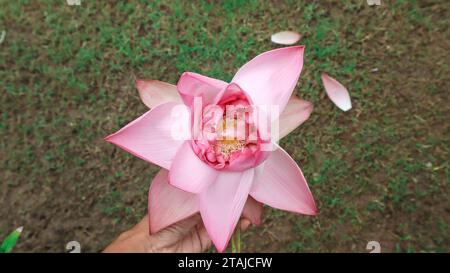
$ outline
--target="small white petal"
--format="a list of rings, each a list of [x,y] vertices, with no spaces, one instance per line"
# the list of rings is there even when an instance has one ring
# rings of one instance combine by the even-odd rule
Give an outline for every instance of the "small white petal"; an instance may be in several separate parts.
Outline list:
[[[283,31],[274,34],[271,36],[271,40],[273,43],[285,45],[291,45],[296,43],[300,40],[301,36],[299,33],[291,31]]]
[[[348,91],[344,86],[334,79],[326,74],[327,73],[322,73],[321,78],[327,94],[331,101],[338,107],[343,111],[347,111],[351,109],[352,107],[350,96]]]
[[[20,233],[23,231],[23,226],[22,226],[18,228],[15,230]]]

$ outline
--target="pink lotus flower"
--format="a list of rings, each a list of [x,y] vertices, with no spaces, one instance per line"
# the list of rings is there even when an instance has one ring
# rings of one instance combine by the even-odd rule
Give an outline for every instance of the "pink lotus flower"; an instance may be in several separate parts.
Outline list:
[[[110,136],[106,140],[145,160],[162,167],[150,186],[149,197],[150,232],[154,233],[178,221],[200,212],[205,226],[218,251],[224,251],[241,216],[248,218],[255,225],[261,224],[262,203],[278,209],[309,215],[316,215],[316,206],[304,176],[294,160],[280,147],[275,144],[276,150],[264,150],[262,146],[277,140],[267,136],[268,130],[257,127],[253,128],[256,135],[251,140],[246,132],[243,139],[220,137],[228,134],[230,129],[236,129],[236,123],[228,121],[224,116],[226,106],[276,106],[280,109],[278,118],[281,137],[285,136],[308,118],[312,110],[312,104],[291,96],[302,70],[304,46],[294,46],[268,51],[258,56],[240,68],[230,83],[189,72],[183,73],[176,86],[158,81],[137,81],[136,85],[142,100],[151,110]],[[173,110],[182,103],[189,109],[191,118],[186,120],[189,128],[194,128],[190,133],[189,139],[176,139],[172,137]],[[252,115],[244,118],[244,128],[248,129],[255,126]],[[206,136],[198,136],[196,128],[209,128]]]

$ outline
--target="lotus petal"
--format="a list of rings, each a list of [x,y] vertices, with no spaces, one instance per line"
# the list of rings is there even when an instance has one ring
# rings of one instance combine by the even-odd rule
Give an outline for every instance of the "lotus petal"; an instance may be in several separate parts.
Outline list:
[[[352,105],[349,93],[347,89],[340,83],[325,73],[322,73],[321,77],[327,94],[331,101],[339,108],[343,111],[347,111],[351,109]]]
[[[271,36],[271,41],[274,43],[284,45],[292,45],[296,43],[300,40],[301,36],[299,33],[291,31],[283,31],[281,32],[276,33],[272,35]]]
[[[138,89],[140,97],[142,101],[145,105],[151,109],[161,104],[169,102],[176,102],[180,103],[182,102],[177,90],[176,86],[165,82],[154,80],[136,80],[136,88]]]

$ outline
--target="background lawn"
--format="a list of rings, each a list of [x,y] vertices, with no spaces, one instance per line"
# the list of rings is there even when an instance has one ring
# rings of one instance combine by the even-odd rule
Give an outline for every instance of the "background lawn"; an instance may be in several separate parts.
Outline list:
[[[270,35],[281,30],[294,30],[304,35],[299,44],[306,45],[304,69],[295,93],[302,98],[313,102],[315,107],[310,119],[280,142],[301,167],[317,202],[319,213],[316,217],[300,216],[266,208],[263,227],[249,229],[244,236],[243,250],[254,252],[366,252],[367,241],[378,241],[385,252],[450,251],[449,221],[450,143],[449,69],[450,31],[450,9],[446,0],[400,1],[382,1],[382,6],[370,7],[364,0],[330,1],[209,1],[81,1],[81,6],[70,6],[64,1],[0,0],[0,31],[6,30],[5,40],[0,44],[0,239],[20,225],[26,227],[14,251],[65,251],[66,242],[76,240],[81,243],[83,252],[100,251],[122,231],[137,223],[146,214],[148,187],[158,168],[143,161],[104,141],[103,137],[117,130],[146,111],[134,86],[135,78],[156,79],[176,83],[182,72],[192,71],[229,81],[240,66],[259,53],[276,47],[270,40]],[[353,110],[343,113],[326,98],[320,79],[320,71],[325,71],[345,85],[352,96]]]

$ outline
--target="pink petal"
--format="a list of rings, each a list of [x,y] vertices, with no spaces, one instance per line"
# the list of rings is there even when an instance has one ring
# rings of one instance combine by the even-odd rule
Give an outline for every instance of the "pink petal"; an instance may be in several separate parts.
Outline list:
[[[352,107],[350,96],[348,91],[344,86],[334,79],[326,74],[327,73],[322,73],[321,77],[325,88],[325,90],[328,96],[333,103],[343,111],[347,111],[351,109]]]
[[[291,45],[296,43],[300,40],[301,36],[299,33],[291,31],[283,31],[273,34],[271,37],[271,41],[274,43],[285,45]]]
[[[198,204],[196,195],[191,193],[186,192],[170,185],[168,181],[168,171],[162,168],[155,177],[150,185],[148,206],[150,226],[151,233],[155,233],[166,227],[167,227],[192,215],[198,212]]]
[[[303,64],[303,60],[304,46],[293,46],[272,50],[259,55],[241,67],[234,77],[232,82],[237,83],[251,98],[254,104],[267,106],[278,105],[280,114],[283,111],[295,87],[301,72]]]
[[[207,188],[199,194],[199,202],[200,212],[204,223],[210,237],[219,252],[223,252],[226,248],[246,203],[253,179],[254,169],[249,169],[243,172],[221,172],[215,181]]]
[[[243,217],[249,219],[252,224],[257,225],[261,225],[261,218],[263,210],[263,204],[257,201],[253,198],[249,196],[243,210],[242,215]]]
[[[218,93],[213,101],[213,104],[223,105],[227,105],[230,101],[240,99],[243,101],[249,99],[247,95],[243,89],[238,85],[234,83],[231,83],[226,86]]]
[[[168,83],[155,80],[136,80],[136,88],[138,89],[140,97],[142,101],[147,107],[152,108],[164,103],[171,102],[176,102],[180,103],[182,102],[177,90],[176,86]]]
[[[216,179],[219,173],[216,169],[208,165],[199,159],[192,149],[190,141],[185,141],[176,154],[169,173],[169,178],[170,184],[183,190],[193,193],[198,193]]]
[[[313,109],[313,105],[312,103],[298,98],[293,95],[289,101],[285,109],[281,114],[279,119],[280,139],[287,135],[308,119]]]
[[[167,169],[171,167],[172,160],[179,148],[183,144],[184,140],[176,140],[172,138],[171,131],[171,127],[174,122],[171,113],[173,108],[180,105],[174,102],[170,102],[158,106],[147,112],[121,129],[117,132],[105,138],[105,140],[114,144],[134,155],[138,157]]]
[[[179,80],[177,85],[178,91],[185,104],[190,107],[193,103],[194,97],[201,97],[203,100],[203,106],[212,102],[219,92],[227,86],[227,83],[223,82],[223,81],[207,77],[196,73],[190,72],[184,72],[181,76]]]
[[[262,175],[256,176],[250,194],[254,198],[258,201],[275,208],[303,214],[312,215],[316,214],[316,208],[314,200],[306,181],[300,169],[295,161],[280,147],[271,154],[264,164],[264,169]]]

